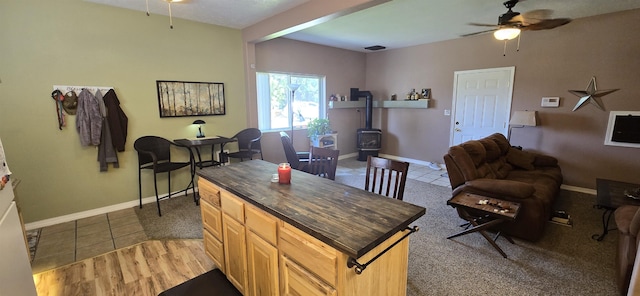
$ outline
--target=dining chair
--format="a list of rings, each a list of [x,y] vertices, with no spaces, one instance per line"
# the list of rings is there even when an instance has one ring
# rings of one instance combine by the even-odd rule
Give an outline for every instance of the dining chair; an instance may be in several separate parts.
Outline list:
[[[259,129],[255,128],[248,128],[242,130],[229,139],[233,139],[237,140],[238,146],[238,151],[234,152],[226,153],[225,157],[239,158],[241,162],[245,159],[251,160],[255,154],[260,154],[260,159],[264,159],[263,158],[260,139],[261,140],[262,133]]]
[[[367,164],[365,184],[365,190],[397,199],[402,201],[409,166],[408,162],[399,161],[378,157],[368,156],[367,160]],[[392,188],[393,190],[392,195],[390,195]]]
[[[324,148],[312,146],[311,148],[307,171],[312,174],[320,176],[327,178],[331,180],[335,180],[336,171],[337,167],[339,154],[339,150],[336,150],[328,148]]]
[[[151,170],[153,173],[155,193],[159,216],[162,216],[159,200],[172,197],[171,186],[171,172],[186,167],[190,167],[191,181],[186,188],[177,192],[178,193],[184,191],[186,196],[189,189],[193,189],[194,202],[197,202],[194,189],[194,170],[192,153],[189,147],[178,145],[166,139],[155,136],[144,136],[137,139],[134,143],[134,148],[137,152],[138,156],[138,172],[140,208],[142,208],[142,186],[141,181],[142,170]],[[171,160],[171,146],[178,147],[182,149],[186,149],[190,155],[190,161],[186,162],[176,162]],[[159,197],[157,185],[157,174],[167,173],[168,195],[163,197]]]
[[[281,140],[287,161],[293,169],[304,171],[308,170],[309,155],[311,154],[308,152],[296,152],[291,139],[286,132],[280,132]]]

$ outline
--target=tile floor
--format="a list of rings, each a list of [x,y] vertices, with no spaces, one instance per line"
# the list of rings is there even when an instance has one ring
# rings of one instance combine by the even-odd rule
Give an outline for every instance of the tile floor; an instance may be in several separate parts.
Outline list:
[[[122,210],[46,227],[40,229],[35,254],[32,258],[32,271],[36,273],[108,252],[113,250],[145,241],[147,238],[133,208]]]
[[[147,237],[137,217],[133,208],[122,210],[69,222],[54,225],[31,231],[32,235],[36,231],[37,241],[32,249],[32,268],[34,274],[56,267],[68,264],[145,241]],[[412,163],[409,168],[408,178],[440,186],[450,187],[449,180],[445,169],[435,170],[423,165]],[[359,161],[355,158],[339,160],[337,174],[364,174],[366,170],[366,161]]]
[[[434,170],[425,165],[410,163],[407,179],[413,179],[435,185],[451,188],[446,169],[445,169],[443,164],[441,165],[442,169],[440,170]],[[336,174],[349,174],[358,173],[365,174],[366,170],[366,161],[358,161],[357,158],[340,159],[338,165]]]

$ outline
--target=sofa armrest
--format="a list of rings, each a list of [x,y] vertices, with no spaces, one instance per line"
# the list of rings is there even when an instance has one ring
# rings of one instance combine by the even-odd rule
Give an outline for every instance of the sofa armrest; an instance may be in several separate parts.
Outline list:
[[[527,151],[535,156],[533,163],[533,165],[537,167],[550,166],[556,166],[558,165],[558,161],[555,157],[539,153],[530,151]]]
[[[477,180],[467,181],[464,186],[465,190],[463,191],[468,191],[480,194],[485,193],[491,196],[497,197],[522,199],[531,197],[535,191],[534,187],[530,184],[518,181],[495,179],[475,179]]]

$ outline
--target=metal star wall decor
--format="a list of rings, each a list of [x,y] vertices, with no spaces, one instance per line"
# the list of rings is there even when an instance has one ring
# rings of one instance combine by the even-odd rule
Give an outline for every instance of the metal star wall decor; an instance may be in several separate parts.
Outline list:
[[[604,107],[600,99],[602,97],[616,91],[620,89],[601,90],[597,90],[596,81],[595,76],[591,78],[591,79],[585,91],[577,90],[568,90],[573,94],[581,98],[580,99],[573,109],[572,111],[575,111],[584,105],[590,102],[594,103],[598,108],[604,111]]]

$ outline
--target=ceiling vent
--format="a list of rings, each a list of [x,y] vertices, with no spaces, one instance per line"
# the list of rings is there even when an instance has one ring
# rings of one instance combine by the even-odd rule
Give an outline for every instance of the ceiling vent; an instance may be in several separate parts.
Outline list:
[[[379,45],[375,45],[373,46],[365,47],[365,49],[373,51],[377,51],[379,50],[386,49],[386,47]]]

